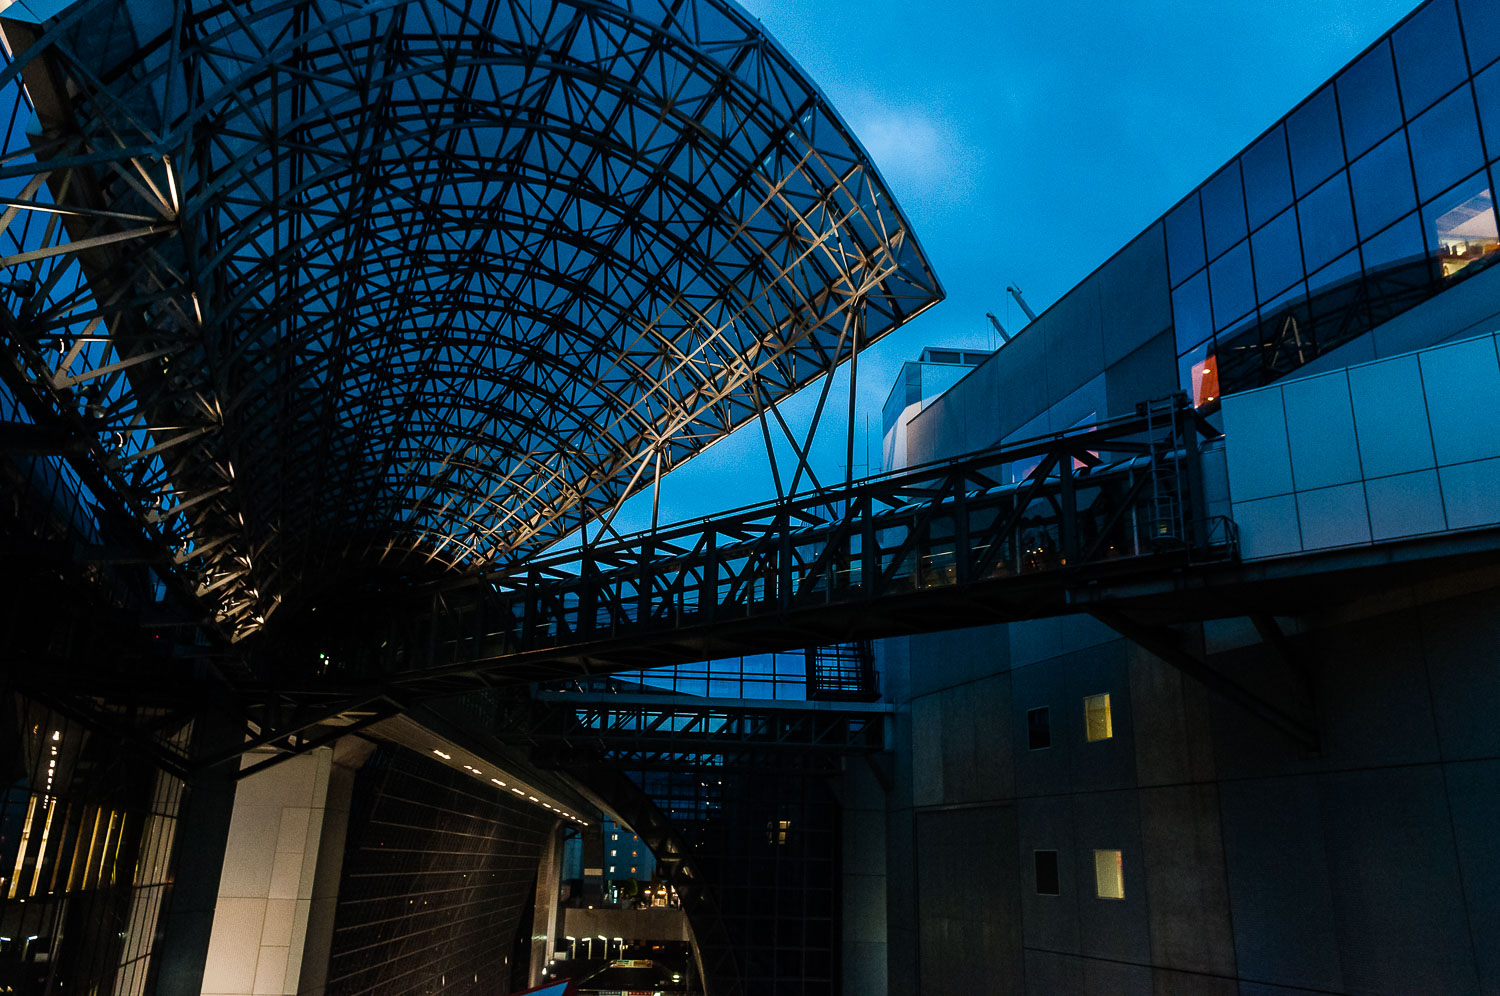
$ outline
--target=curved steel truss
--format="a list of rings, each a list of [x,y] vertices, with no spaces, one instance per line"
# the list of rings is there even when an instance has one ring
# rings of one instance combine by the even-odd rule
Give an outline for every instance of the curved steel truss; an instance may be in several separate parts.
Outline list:
[[[568,533],[940,298],[942,291],[900,211],[849,130],[788,57],[728,0],[603,3],[586,0],[81,0],[48,21],[3,23],[11,55],[0,106],[16,105],[0,168],[0,294],[7,381],[36,415],[84,435],[112,497],[128,507],[233,638],[256,631],[279,604],[374,569],[419,575],[505,565]]]

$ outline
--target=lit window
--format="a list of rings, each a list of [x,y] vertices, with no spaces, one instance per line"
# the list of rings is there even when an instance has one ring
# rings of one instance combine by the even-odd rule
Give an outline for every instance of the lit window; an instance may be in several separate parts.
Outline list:
[[[1086,724],[1086,739],[1091,742],[1108,739],[1113,737],[1110,697],[1109,693],[1087,696],[1084,701]]]
[[[631,873],[634,874],[636,873],[637,869],[633,866],[631,869]]]
[[[632,857],[638,857],[638,852],[636,851],[632,851]]]
[[[1217,362],[1213,339],[1209,338],[1179,357],[1179,373],[1181,386],[1191,400],[1195,408],[1213,410],[1218,409],[1219,393]]]
[[[1043,895],[1060,895],[1058,852],[1054,850],[1036,850],[1034,854],[1035,882],[1036,893]]]
[[[617,850],[613,849],[612,849],[610,853],[611,856],[617,856]]]
[[[767,827],[768,843],[779,845],[786,845],[788,832],[791,820],[768,821]]]
[[[615,866],[609,866],[609,873],[613,874],[615,871]]]
[[[1116,850],[1096,850],[1094,856],[1096,883],[1096,892],[1099,898],[1121,899],[1125,897],[1124,891],[1122,851]]]
[[[1048,707],[1043,707],[1029,710],[1027,715],[1028,725],[1028,741],[1029,749],[1034,750],[1044,749],[1051,747],[1050,726],[1050,715]]]
[[[1210,354],[1203,360],[1201,369],[1195,369],[1193,392],[1194,406],[1199,408],[1207,406],[1219,399],[1219,387],[1216,354]]]
[[[1430,243],[1436,245],[1435,253],[1440,263],[1442,276],[1446,278],[1474,264],[1486,265],[1496,258],[1493,254],[1500,248],[1493,197],[1483,179],[1450,192],[1425,210],[1428,219]]]

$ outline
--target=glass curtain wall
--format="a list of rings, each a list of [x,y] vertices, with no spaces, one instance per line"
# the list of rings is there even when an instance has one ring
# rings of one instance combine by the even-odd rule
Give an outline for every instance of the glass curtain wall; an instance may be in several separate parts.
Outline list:
[[[766,758],[757,763],[714,770],[633,770],[628,773],[672,820],[714,889],[725,927],[739,959],[746,992],[778,996],[827,996],[838,991],[840,937],[836,915],[840,879],[839,808],[826,770],[807,771]]]
[[[613,674],[611,681],[618,691],[620,685],[639,684],[646,691],[657,689],[695,696],[755,699],[804,700],[808,698],[806,652],[799,650],[788,653],[762,654]]]
[[[1180,384],[1199,407],[1215,407],[1221,394],[1269,383],[1500,259],[1493,190],[1500,145],[1500,8],[1495,0],[1431,0],[1174,208],[1165,219]]]
[[[132,996],[145,992],[160,914],[171,889],[177,820],[185,784],[180,779],[157,768],[134,751],[95,735],[89,728],[22,695],[0,693],[0,771],[5,778],[0,790],[0,993],[90,993]],[[152,717],[166,727],[154,735],[155,742],[180,759],[185,758],[192,728],[162,714]]]

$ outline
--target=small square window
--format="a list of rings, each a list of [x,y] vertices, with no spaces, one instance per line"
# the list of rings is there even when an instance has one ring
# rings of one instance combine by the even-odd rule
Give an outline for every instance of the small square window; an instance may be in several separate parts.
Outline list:
[[[1035,872],[1035,884],[1036,892],[1041,895],[1060,895],[1060,886],[1058,862],[1058,852],[1054,850],[1035,850],[1034,854]]]
[[[1096,893],[1099,898],[1120,899],[1125,898],[1123,879],[1123,865],[1122,852],[1118,850],[1101,850],[1095,849],[1094,856],[1096,883]]]
[[[1036,750],[1050,748],[1051,744],[1049,707],[1042,707],[1029,710],[1027,715],[1028,725],[1028,745],[1030,750]]]
[[[1113,738],[1110,697],[1108,693],[1086,697],[1084,701],[1086,724],[1086,739],[1090,742]]]

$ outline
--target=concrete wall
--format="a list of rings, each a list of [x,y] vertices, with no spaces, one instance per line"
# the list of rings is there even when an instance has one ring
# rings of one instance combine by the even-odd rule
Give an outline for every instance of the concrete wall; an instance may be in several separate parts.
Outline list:
[[[325,747],[279,763],[275,767],[246,777],[238,783],[202,987],[203,996],[251,996],[255,994],[298,994],[303,956],[323,835],[333,750]],[[254,753],[244,758],[246,767],[269,756]],[[342,832],[337,847],[330,856],[335,865],[341,859]]]
[[[1104,374],[1089,407],[1101,417],[1131,412],[1138,401],[1167,395],[1177,390],[1177,372],[1162,227],[1158,222],[1130,243],[960,382],[913,417],[908,424],[907,463],[912,465],[989,446],[1003,439],[1067,428],[1072,422],[1048,410]],[[1067,424],[1052,425],[1054,418]]]
[[[1234,681],[1317,728],[1320,748],[1311,752],[1086,616],[1004,624],[877,644],[888,695],[897,704],[886,806],[887,983],[890,992],[1169,993],[1239,994],[1500,992],[1500,853],[1489,842],[1500,808],[1500,726],[1490,719],[1500,684],[1500,571],[1452,584],[1285,619],[1291,657],[1268,651],[1250,620],[1231,617],[1180,629],[1186,644]],[[1276,385],[1223,399],[1224,444],[1214,450],[1214,512],[1233,512],[1250,560],[1500,523],[1500,341],[1500,268],[1475,276]],[[1122,392],[1121,365],[1057,394],[1049,378],[1046,338],[1083,333],[1048,325],[1026,350],[1020,338],[911,422],[914,459],[1068,427],[1092,404],[1115,414],[1153,391]],[[1094,850],[1121,851],[1125,899],[1101,899],[1094,888]],[[1097,743],[1085,739],[1083,698],[1109,692],[1115,735]],[[1057,851],[1060,896],[1037,892],[1035,851]],[[1033,751],[1026,740],[1029,710],[1049,709],[1053,745]],[[1054,404],[1042,411],[1030,386],[1041,378]]]
[[[876,654],[895,713],[885,801],[886,987],[890,993],[1148,993],[1280,996],[1296,993],[1500,993],[1500,850],[1491,842],[1500,812],[1500,724],[1492,719],[1500,685],[1500,567],[1478,566],[1452,578],[1279,620],[1290,637],[1273,653],[1249,619],[1232,617],[1177,628],[1180,639],[1226,677],[1317,729],[1318,749],[1310,750],[1085,616],[1007,624],[879,643]],[[1208,447],[1209,514],[1233,514],[1247,559],[1281,557],[1449,531],[1500,529],[1500,266],[1490,266],[1306,364],[1269,387],[1225,396],[1219,420],[1228,440]],[[908,422],[908,460],[921,463],[1132,411],[1137,402],[1176,392],[1180,380],[1160,223],[1096,271],[984,364]],[[1100,898],[1094,882],[1094,851],[1121,851],[1124,898]],[[1083,697],[1110,694],[1115,735],[1092,743],[1085,736]],[[1464,0],[1458,6],[1473,39],[1485,37],[1495,0]],[[1026,736],[1029,710],[1046,707],[1051,719],[1052,745],[1033,751]],[[1056,851],[1060,895],[1038,892],[1035,852]],[[1384,305],[1353,302],[1350,328],[1362,328]]]
[[[1500,808],[1500,728],[1488,720],[1500,679],[1500,594],[1483,592],[1378,615],[1304,621],[1307,631],[1291,640],[1306,679],[1267,656],[1243,619],[1198,629],[1211,663],[1296,713],[1316,699],[1323,746],[1314,755],[1093,621],[1080,617],[987,627],[882,644],[882,662],[911,674],[888,806],[889,991],[1083,993],[1500,992],[1500,857],[1488,843]],[[1123,853],[1125,899],[1097,897],[1091,855],[1096,848]],[[1110,692],[1115,736],[1092,744],[1084,738],[1083,697]],[[1034,850],[1058,851],[1061,895],[1039,895],[1034,877]],[[1042,705],[1051,710],[1053,747],[1028,749],[1026,712]]]
[[[578,954],[582,955],[584,938],[604,935],[612,946],[614,937],[622,937],[627,941],[691,941],[687,920],[681,909],[674,907],[654,907],[638,910],[595,908],[566,908],[561,911],[563,924],[562,935],[575,937],[579,945]],[[596,944],[596,956],[602,956],[603,944]]]
[[[531,954],[530,977],[533,982],[544,981],[544,971],[551,963],[554,952],[554,939],[559,936],[558,925],[559,916],[558,899],[561,888],[561,862],[562,854],[560,827],[545,839],[539,863],[533,905],[533,922],[530,937]]]
[[[1239,527],[1243,554],[1249,559],[1378,542],[1410,536],[1485,526],[1500,522],[1500,361],[1495,335],[1487,335],[1282,383],[1224,398],[1223,412],[1232,516]]]

